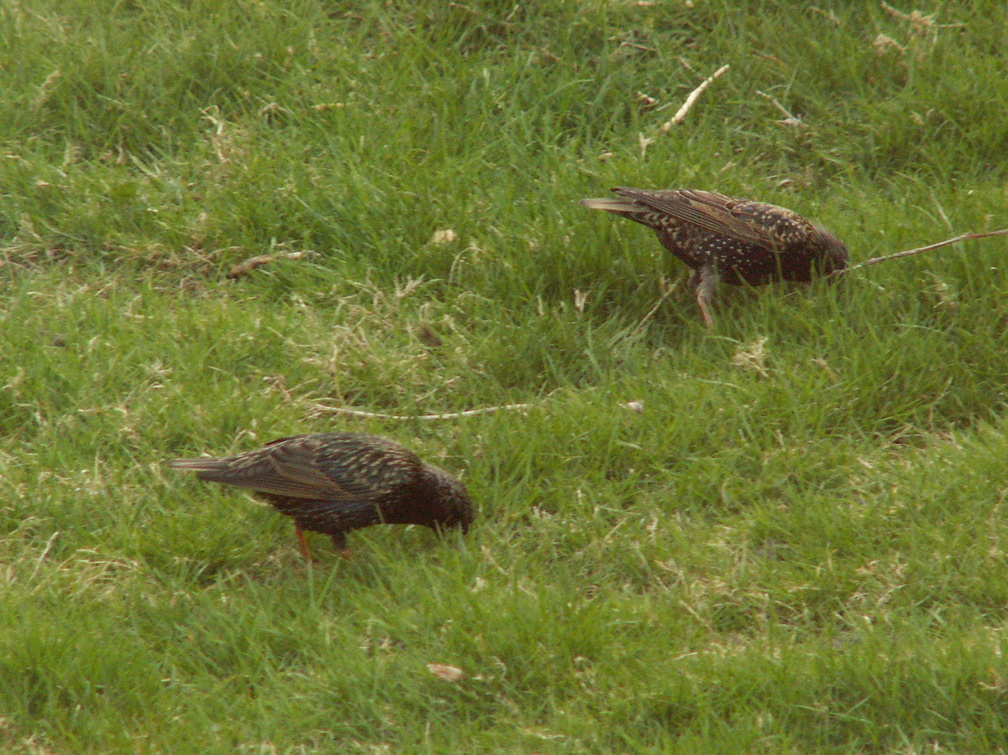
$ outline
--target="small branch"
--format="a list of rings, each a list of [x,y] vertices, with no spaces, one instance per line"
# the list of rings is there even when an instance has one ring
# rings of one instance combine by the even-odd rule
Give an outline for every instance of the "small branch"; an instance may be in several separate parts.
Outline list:
[[[367,418],[374,418],[396,420],[413,420],[432,421],[458,418],[483,414],[488,414],[504,410],[518,410],[532,408],[534,403],[519,403],[506,405],[477,408],[458,412],[420,415],[397,415],[340,407],[332,407],[320,404],[313,405],[313,411],[319,413],[332,413]]]
[[[912,256],[948,245],[963,241],[997,236],[1008,235],[1008,228],[989,232],[975,233],[968,233],[926,246],[903,251],[897,253],[871,258],[853,266],[829,273],[826,277],[840,276],[855,270],[875,265],[888,260]]]
[[[61,534],[60,531],[55,531],[48,540],[43,550],[37,559],[28,581],[30,582],[34,579],[40,568],[43,562],[49,553],[57,537]]]
[[[832,10],[828,11],[824,11],[817,7],[813,6],[809,9],[812,11],[820,14],[825,17],[837,27],[841,26],[841,21]]]
[[[642,330],[648,321],[657,311],[661,305],[671,294],[678,287],[676,282],[668,286],[660,298],[632,331],[629,336],[634,336]]]
[[[907,21],[911,21],[911,17],[895,8],[883,0],[880,5],[886,12],[893,16]]]
[[[233,265],[227,274],[226,278],[235,279],[245,275],[258,268],[278,260],[299,260],[306,256],[306,252],[288,252],[290,253],[272,254],[255,256]]]
[[[936,24],[934,15],[925,15],[916,10],[908,14],[902,12],[892,6],[883,0],[880,4],[881,8],[890,15],[910,23],[917,32],[925,28],[954,28],[966,26],[966,23]]]
[[[661,127],[663,132],[667,132],[671,129],[673,125],[678,125],[684,122],[686,116],[702,93],[713,81],[721,76],[729,70],[730,66],[726,64],[721,67],[713,74],[705,80],[694,90],[689,95],[682,106],[672,119],[666,123]]]
[[[775,98],[761,91],[757,90],[757,94],[772,103],[785,117],[783,120],[777,122],[784,125],[799,127],[804,125],[800,118],[789,111]]]
[[[638,50],[646,52],[657,53],[657,50],[654,48],[641,45],[625,41],[620,43],[619,47],[627,47]]]

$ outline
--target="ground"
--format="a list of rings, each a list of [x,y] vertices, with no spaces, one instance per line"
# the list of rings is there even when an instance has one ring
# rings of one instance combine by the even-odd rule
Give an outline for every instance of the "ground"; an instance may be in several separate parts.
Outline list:
[[[644,227],[578,205],[617,186],[701,188],[780,204],[821,222],[848,244],[853,262],[971,232],[1008,227],[1008,81],[1003,72],[1008,12],[1002,2],[598,2],[145,2],[15,0],[0,9],[0,141],[0,749],[14,753],[149,752],[995,752],[1008,750],[1007,575],[1008,242],[1003,237],[965,243],[855,272],[838,283],[720,290],[712,332],[701,324],[683,269]],[[469,535],[382,526],[351,534],[352,563],[313,537],[318,564],[303,563],[288,520],[244,495],[163,468],[162,458],[243,451],[283,435],[339,429],[390,436],[465,480],[477,508]],[[693,90],[724,64],[731,67],[701,94],[681,123],[666,126]]]

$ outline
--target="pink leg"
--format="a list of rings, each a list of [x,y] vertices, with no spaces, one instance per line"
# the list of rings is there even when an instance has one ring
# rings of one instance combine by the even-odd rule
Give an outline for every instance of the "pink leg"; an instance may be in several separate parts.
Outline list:
[[[299,525],[295,521],[295,531],[303,556],[307,562],[314,563],[314,560],[311,554],[304,532]]]
[[[690,282],[694,289],[699,307],[706,326],[710,329],[715,325],[710,312],[710,307],[719,278],[715,269],[712,265],[706,265],[691,276]]]

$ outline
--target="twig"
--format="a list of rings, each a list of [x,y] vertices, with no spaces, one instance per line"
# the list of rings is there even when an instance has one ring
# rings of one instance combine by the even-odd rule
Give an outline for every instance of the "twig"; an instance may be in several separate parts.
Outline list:
[[[631,331],[630,336],[635,335],[642,330],[648,320],[652,317],[662,304],[678,286],[675,283],[667,287],[667,288],[659,299],[633,330]]]
[[[789,111],[775,98],[761,91],[757,90],[757,94],[771,102],[785,117],[783,120],[777,122],[786,125],[799,127],[804,125],[800,118]]]
[[[895,49],[901,57],[906,54],[907,48],[886,35],[879,33],[873,42],[873,46],[879,56],[887,53],[889,49]]]
[[[643,133],[638,133],[638,145],[640,150],[641,156],[641,160],[644,160],[648,146],[656,140],[644,136]]]
[[[935,15],[923,15],[918,11],[913,11],[909,14],[903,13],[886,2],[882,1],[880,5],[884,11],[895,17],[908,22],[917,27],[955,28],[967,26],[963,22],[944,24],[939,24],[935,23]]]
[[[911,256],[952,244],[962,241],[997,236],[1008,235],[1008,228],[994,231],[978,233],[968,233],[926,246],[903,251],[897,253],[871,258],[853,266],[829,273],[826,277],[832,277],[842,275],[858,269],[875,265],[888,260]]]
[[[687,114],[692,108],[699,97],[710,84],[729,70],[730,66],[726,64],[719,68],[716,72],[706,79],[695,89],[689,95],[682,106],[672,119],[662,126],[662,131],[667,132],[675,125],[683,123]]]
[[[884,10],[891,15],[898,18],[909,21],[911,17],[883,1],[879,3],[883,10]]]
[[[821,14],[834,24],[834,25],[839,27],[841,24],[840,20],[832,10],[828,11],[824,11],[817,7],[813,6],[809,9],[812,11]]]
[[[493,413],[498,411],[527,409],[533,407],[533,403],[519,403],[506,405],[477,408],[458,412],[420,415],[397,415],[367,411],[356,409],[340,407],[332,407],[321,404],[314,405],[313,410],[320,413],[334,413],[366,418],[375,418],[397,420],[413,420],[432,421]]]
[[[231,279],[235,279],[265,265],[273,262],[277,260],[297,260],[301,259],[305,256],[306,252],[289,252],[289,253],[258,255],[232,265],[226,277]]]
[[[42,564],[60,533],[60,531],[55,531],[48,540],[42,552],[36,561],[35,565],[29,579],[29,583],[34,579]]]
[[[625,41],[620,43],[619,47],[628,47],[642,51],[655,53],[658,51],[654,48],[645,46],[638,44],[627,42]]]

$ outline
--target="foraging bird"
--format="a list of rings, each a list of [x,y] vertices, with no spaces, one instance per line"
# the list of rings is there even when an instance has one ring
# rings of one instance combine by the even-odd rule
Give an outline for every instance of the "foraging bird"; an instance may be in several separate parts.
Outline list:
[[[165,460],[167,466],[196,472],[200,479],[251,489],[285,515],[293,517],[298,540],[306,560],[311,560],[303,529],[330,535],[337,549],[347,558],[346,532],[382,523],[423,525],[436,530],[459,526],[466,533],[472,520],[472,503],[464,486],[444,470],[422,461],[417,455],[393,441],[376,436],[344,432],[292,436],[278,439],[259,449],[231,457]]]
[[[616,197],[585,199],[580,202],[591,209],[608,211],[653,228],[662,244],[694,271],[690,281],[706,325],[713,327],[709,306],[719,279],[731,284],[761,285],[775,280],[810,281],[814,273],[823,274],[846,268],[849,256],[845,244],[821,226],[805,219],[788,209],[760,202],[727,197],[713,192],[683,189],[661,191],[614,187]]]

